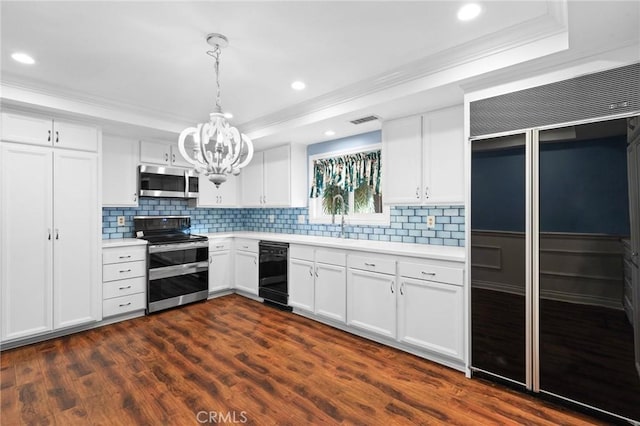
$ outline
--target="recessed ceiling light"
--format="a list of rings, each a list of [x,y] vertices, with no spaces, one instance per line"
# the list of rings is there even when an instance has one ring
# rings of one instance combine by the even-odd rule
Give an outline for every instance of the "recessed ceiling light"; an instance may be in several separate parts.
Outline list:
[[[469,3],[464,5],[459,9],[457,14],[457,18],[462,21],[468,21],[473,19],[477,17],[481,13],[482,9],[480,5],[476,3]]]
[[[226,112],[223,114],[226,119],[231,119],[233,118],[233,114],[228,112]]]
[[[16,52],[11,55],[12,59],[23,64],[27,64],[30,65],[35,64],[35,60],[29,55],[25,53],[21,52]]]
[[[291,85],[291,87],[295,90],[302,90],[306,88],[306,84],[304,82],[300,81],[294,81]]]
[[[327,136],[333,136],[335,135],[335,131],[331,130],[326,130],[324,134]]]

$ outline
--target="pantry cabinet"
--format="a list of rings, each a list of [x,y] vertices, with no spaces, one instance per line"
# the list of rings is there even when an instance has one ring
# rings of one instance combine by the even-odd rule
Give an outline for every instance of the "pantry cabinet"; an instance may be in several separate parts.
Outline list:
[[[306,169],[306,147],[297,145],[286,145],[255,153],[251,162],[241,170],[241,194],[242,205],[246,207],[305,207],[307,202],[306,186],[307,182]]]
[[[418,115],[389,121],[383,124],[382,135],[383,142],[382,155],[384,203],[389,204],[410,204],[458,205],[464,203],[464,118],[462,105]]]
[[[25,115],[4,111],[1,115],[1,139],[6,142],[14,142],[60,148],[82,150],[94,152],[98,150],[99,132],[97,128],[74,122],[55,119],[49,117]]]
[[[101,319],[100,262],[100,216],[98,166],[97,153],[2,142],[0,162],[1,175],[0,226],[2,237],[0,244],[0,284],[2,299],[2,323],[1,336],[4,341],[87,323]]]
[[[138,207],[138,171],[139,145],[136,141],[124,138],[104,135],[103,138],[102,161],[102,189],[103,199],[102,204],[106,207]]]
[[[141,163],[165,166],[190,168],[192,165],[184,159],[179,151],[177,143],[156,141],[140,140],[140,161]]]

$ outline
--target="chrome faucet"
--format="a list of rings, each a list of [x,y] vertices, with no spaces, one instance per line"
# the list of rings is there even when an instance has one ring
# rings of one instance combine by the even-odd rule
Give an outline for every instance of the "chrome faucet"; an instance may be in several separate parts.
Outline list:
[[[340,238],[345,238],[344,229],[345,224],[344,211],[344,199],[342,195],[338,194],[333,197],[333,205],[332,224],[335,224],[335,217],[336,207],[335,209],[336,200],[340,200],[342,208],[341,217],[341,223]]]

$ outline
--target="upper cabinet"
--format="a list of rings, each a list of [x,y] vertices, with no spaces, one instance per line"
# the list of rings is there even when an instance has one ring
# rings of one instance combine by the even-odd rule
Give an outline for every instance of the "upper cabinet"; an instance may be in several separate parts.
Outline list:
[[[9,142],[14,142],[53,147],[81,150],[94,152],[98,151],[99,130],[97,128],[71,122],[59,120],[41,116],[32,116],[2,112],[1,117],[2,124],[0,127],[2,140]]]
[[[179,151],[178,145],[170,142],[149,141],[141,140],[140,143],[140,163],[177,167],[185,167],[189,168],[193,166],[183,158]]]
[[[107,207],[138,207],[138,200],[137,169],[139,154],[139,146],[136,140],[104,135],[103,140],[102,172],[103,206]]]
[[[206,175],[201,174],[198,176],[199,182],[199,192],[197,202],[197,207],[212,207],[216,208],[230,207],[234,207],[238,205],[238,197],[239,177],[231,175],[227,175],[227,180],[218,187],[211,183]]]
[[[464,203],[464,118],[462,105],[430,112],[420,116],[413,116],[384,122],[382,131],[383,147],[383,191],[385,204],[437,204],[455,205]]]
[[[254,153],[253,160],[241,171],[242,205],[248,207],[302,207],[307,205],[306,186],[307,182],[306,169],[306,146],[294,145],[286,145]]]

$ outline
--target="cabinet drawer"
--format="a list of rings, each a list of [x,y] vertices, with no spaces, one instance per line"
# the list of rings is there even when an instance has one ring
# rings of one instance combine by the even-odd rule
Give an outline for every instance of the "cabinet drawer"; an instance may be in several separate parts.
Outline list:
[[[214,240],[209,240],[209,252],[221,251],[228,250],[231,248],[231,241],[227,239],[223,240],[219,240],[212,239]]]
[[[367,256],[349,255],[349,268],[381,273],[395,275],[396,271],[396,261],[394,260]]]
[[[463,268],[448,267],[426,263],[399,262],[399,275],[405,277],[434,281],[463,286]]]
[[[137,247],[120,247],[103,249],[103,264],[109,264],[125,262],[141,261],[145,261],[147,251],[146,246],[141,246]]]
[[[108,299],[103,301],[103,316],[104,318],[129,312],[145,309],[146,307],[146,297],[144,292],[120,297]]]
[[[146,276],[108,282],[103,284],[103,299],[107,299],[129,295],[137,293],[144,292],[146,287]]]
[[[103,268],[103,282],[139,277],[145,277],[146,273],[146,261],[137,261],[135,262],[128,262],[104,265]]]
[[[237,238],[235,241],[235,248],[238,250],[247,251],[255,253],[258,253],[258,245],[259,241],[257,240],[247,239],[241,238]]]
[[[316,262],[321,263],[329,264],[339,266],[346,266],[346,252],[334,250],[330,250],[318,249],[315,253],[315,258]]]
[[[306,260],[310,261],[314,261],[314,249],[312,246],[290,245],[289,250],[289,257],[292,258]]]

